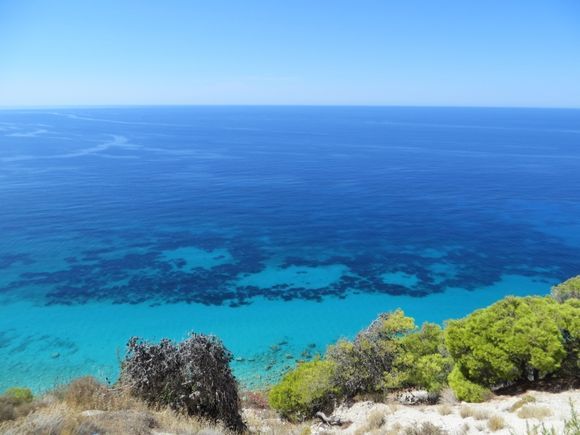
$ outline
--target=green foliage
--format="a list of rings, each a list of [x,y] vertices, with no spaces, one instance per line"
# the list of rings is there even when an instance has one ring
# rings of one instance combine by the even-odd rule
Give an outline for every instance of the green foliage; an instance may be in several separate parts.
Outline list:
[[[580,306],[572,300],[560,305],[551,298],[533,297],[508,297],[486,308],[476,311],[464,319],[448,322],[445,333],[447,347],[456,364],[454,371],[454,383],[449,379],[450,385],[459,397],[465,395],[458,393],[453,384],[462,389],[458,372],[468,381],[486,387],[492,387],[507,383],[525,380],[530,377],[536,379],[559,369],[570,351],[577,351],[580,326]]]
[[[566,358],[562,363],[559,372],[562,376],[569,377],[576,377],[580,369],[580,299],[569,299],[559,305],[560,325],[563,332],[564,343],[567,354]]]
[[[463,319],[448,322],[444,331],[437,324],[425,323],[418,331],[412,318],[405,316],[402,310],[382,314],[353,340],[340,340],[328,349],[325,360],[318,360],[300,365],[270,391],[269,404],[290,419],[303,419],[328,406],[334,398],[342,397],[351,398],[359,394],[367,395],[382,394],[388,390],[409,387],[425,388],[430,392],[440,392],[448,383],[458,399],[470,402],[479,402],[489,399],[492,389],[502,385],[541,378],[549,374],[561,376],[578,373],[580,345],[580,300],[572,297],[560,302],[550,297],[508,297],[490,306],[474,312]]]
[[[33,399],[33,395],[31,390],[27,388],[13,387],[5,391],[4,396],[8,398],[14,399],[16,401],[24,403],[30,403]]]
[[[318,411],[327,410],[332,404],[332,400],[335,396],[336,390],[331,382],[336,368],[333,362],[325,360],[315,360],[299,364],[296,368],[285,375],[280,382],[271,389],[269,395],[269,402],[271,407],[279,411],[282,416],[294,421],[298,421],[312,416]]]
[[[455,366],[449,375],[448,380],[450,386],[459,400],[470,402],[481,402],[487,399],[491,394],[490,390],[466,379],[457,366]]]
[[[333,381],[348,398],[361,393],[374,393],[382,391],[386,386],[384,380],[385,373],[391,371],[393,367],[393,363],[401,349],[400,339],[407,334],[415,329],[414,319],[405,316],[403,310],[397,310],[393,312],[381,314],[369,327],[358,334],[354,341],[342,340],[335,345],[330,347],[327,352],[327,358],[336,364],[336,368]]]
[[[437,324],[425,323],[419,331],[412,333],[401,338],[399,342],[400,348],[394,360],[392,369],[384,375],[385,385],[391,388],[412,387],[424,388],[431,392],[439,392],[446,384],[446,380],[453,364],[445,349],[443,331]]]
[[[563,302],[570,299],[580,299],[580,275],[573,277],[564,282],[552,287],[551,292],[552,297],[559,302]]]

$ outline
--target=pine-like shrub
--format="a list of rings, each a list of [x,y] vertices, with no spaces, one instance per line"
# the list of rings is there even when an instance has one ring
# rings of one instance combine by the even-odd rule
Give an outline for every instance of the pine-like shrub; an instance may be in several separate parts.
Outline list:
[[[460,399],[467,400],[466,396],[475,397],[472,393],[466,393],[465,382],[487,388],[492,388],[524,381],[535,380],[559,371],[565,362],[571,359],[577,366],[578,346],[580,327],[580,305],[577,300],[570,300],[562,304],[548,297],[508,297],[484,309],[478,310],[463,319],[448,322],[445,331],[446,345],[455,363],[455,367],[449,378],[450,385]]]
[[[271,407],[276,410],[284,417],[294,421],[300,421],[313,416],[317,411],[330,411],[337,391],[333,385],[332,381],[336,367],[333,362],[325,360],[315,360],[297,365],[296,368],[286,374],[279,383],[272,388],[269,393],[269,402]]]

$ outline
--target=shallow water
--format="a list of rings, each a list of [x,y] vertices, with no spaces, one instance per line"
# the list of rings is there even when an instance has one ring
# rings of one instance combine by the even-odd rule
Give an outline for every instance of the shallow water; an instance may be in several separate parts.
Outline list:
[[[197,107],[163,108],[70,109],[0,112],[0,388],[26,384],[40,390],[87,372],[114,381],[124,344],[130,336],[182,338],[189,330],[218,334],[237,357],[234,368],[241,381],[254,386],[270,381],[295,360],[315,354],[340,336],[351,336],[379,313],[400,306],[419,321],[437,321],[460,316],[509,294],[545,294],[552,284],[579,272],[580,261],[580,110],[402,108]]]

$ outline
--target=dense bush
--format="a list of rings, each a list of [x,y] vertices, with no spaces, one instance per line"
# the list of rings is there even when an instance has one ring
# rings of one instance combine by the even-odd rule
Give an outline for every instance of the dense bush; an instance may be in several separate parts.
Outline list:
[[[420,330],[416,329],[413,319],[405,316],[401,310],[382,314],[366,329],[360,332],[354,340],[341,340],[329,347],[325,359],[334,366],[332,371],[328,370],[320,378],[326,380],[330,375],[330,385],[325,380],[323,391],[331,391],[336,398],[352,398],[358,395],[384,394],[390,390],[404,388],[421,388],[437,394],[449,385],[458,399],[473,402],[487,400],[495,388],[556,376],[562,378],[577,376],[580,369],[580,300],[568,292],[566,297],[508,297],[486,308],[474,312],[463,319],[448,322],[444,331],[437,324],[425,323]],[[276,386],[270,401],[276,409],[300,410],[305,415],[314,408],[308,406],[300,408],[304,403],[309,404],[311,399],[289,391],[298,391],[311,381],[314,370],[324,367],[324,361],[318,361],[312,366],[305,366],[290,373],[283,381],[284,387]]]
[[[400,338],[407,334],[415,329],[414,319],[405,316],[402,310],[397,310],[393,312],[381,314],[369,327],[358,334],[354,341],[342,340],[328,348],[327,358],[337,365],[333,381],[345,396],[352,397],[361,393],[371,393],[383,391],[387,386],[385,382],[385,374],[393,369],[393,364],[401,349]]]
[[[385,385],[392,388],[411,387],[424,388],[431,392],[439,392],[447,383],[447,377],[452,367],[453,363],[445,348],[443,330],[437,324],[425,323],[420,330],[399,338],[399,348],[393,361],[391,370],[385,373]]]
[[[456,365],[449,375],[448,380],[449,385],[459,400],[470,402],[482,402],[492,395],[489,389],[468,380],[465,377]]]
[[[551,292],[552,297],[559,302],[563,302],[570,299],[580,299],[580,274],[562,283],[552,287]]]
[[[460,399],[468,400],[478,395],[472,392],[473,384],[488,388],[526,380],[534,380],[559,370],[570,352],[576,352],[573,358],[577,359],[577,353],[580,328],[580,305],[573,299],[561,305],[550,298],[534,297],[517,298],[508,297],[486,308],[476,311],[464,319],[448,322],[445,333],[447,347],[455,363],[455,368],[449,378],[450,385]]]
[[[151,404],[169,406],[174,409],[188,414],[221,421],[232,430],[240,431],[245,428],[240,415],[240,402],[237,389],[237,384],[229,366],[232,356],[217,337],[192,334],[184,341],[178,344],[166,339],[156,344],[145,342],[133,337],[128,344],[127,355],[122,363],[121,374],[121,382],[129,387],[133,394]]]
[[[299,364],[294,370],[287,373],[278,384],[273,387],[269,394],[269,402],[271,407],[279,411],[281,415],[291,420],[298,421],[312,416],[319,411],[326,411],[332,407],[334,398],[337,392],[332,382],[336,367],[333,362],[325,360],[316,360]]]

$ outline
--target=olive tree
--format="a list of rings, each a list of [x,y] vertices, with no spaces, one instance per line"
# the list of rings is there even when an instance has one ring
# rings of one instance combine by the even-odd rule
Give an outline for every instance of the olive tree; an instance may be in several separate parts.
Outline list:
[[[121,382],[129,387],[133,394],[151,404],[168,406],[178,411],[224,423],[230,430],[241,431],[245,428],[240,413],[240,403],[236,381],[229,366],[232,356],[217,337],[192,333],[187,339],[179,343],[164,339],[157,343],[150,343],[134,337],[129,340],[127,347],[127,353],[121,367]]]

